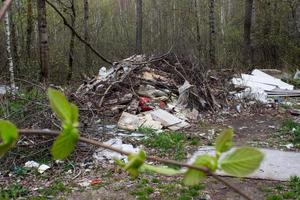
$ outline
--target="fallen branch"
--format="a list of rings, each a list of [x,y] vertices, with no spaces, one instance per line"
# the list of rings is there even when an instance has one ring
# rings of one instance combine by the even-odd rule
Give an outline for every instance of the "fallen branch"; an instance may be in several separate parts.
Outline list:
[[[175,165],[180,167],[184,167],[201,171],[219,181],[230,188],[237,193],[243,197],[248,200],[255,200],[253,199],[238,188],[233,185],[217,175],[206,168],[179,162],[171,160],[168,160],[160,158],[153,156],[147,156],[147,160],[161,163],[171,165]],[[131,153],[122,150],[103,143],[90,139],[83,137],[79,137],[79,141],[84,143],[94,145],[98,147],[106,149],[125,155],[130,155]],[[20,129],[19,129],[18,132],[22,135],[30,136],[33,135],[41,135],[46,136],[57,137],[60,133],[59,131],[43,130]]]
[[[10,7],[12,3],[12,0],[5,0],[4,2],[3,0],[3,5],[0,10],[0,20],[1,20],[6,12]]]
[[[72,32],[79,40],[83,43],[93,52],[100,58],[105,62],[111,65],[113,64],[113,63],[102,56],[92,45],[78,34],[75,30],[67,21],[67,20],[61,12],[51,3],[47,0],[45,0],[47,4],[51,6],[57,13],[62,19],[64,23]]]

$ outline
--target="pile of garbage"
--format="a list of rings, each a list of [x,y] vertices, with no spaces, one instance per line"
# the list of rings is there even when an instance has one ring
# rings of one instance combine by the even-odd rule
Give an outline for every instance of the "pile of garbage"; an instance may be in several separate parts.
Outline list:
[[[240,92],[236,93],[235,96],[239,98],[243,98],[254,99],[263,103],[274,103],[275,101],[279,102],[281,98],[286,97],[300,97],[300,90],[295,90],[293,85],[284,82],[280,79],[270,75],[263,71],[271,71],[269,70],[264,70],[254,69],[251,74],[241,74],[241,77],[235,78],[232,79],[232,83],[237,87],[243,88]]]
[[[201,70],[197,67],[193,66],[190,62],[184,60],[180,60],[174,55],[169,54],[159,57],[151,58],[141,55],[136,55],[113,64],[110,68],[102,67],[97,76],[87,81],[78,88],[76,94],[77,99],[86,104],[91,110],[98,110],[101,115],[107,117],[118,117],[118,127],[127,130],[135,130],[139,127],[149,127],[155,129],[159,129],[166,128],[172,130],[176,130],[188,127],[191,121],[197,120],[199,116],[199,111],[206,110],[215,110],[220,108],[219,99],[224,100],[227,95],[223,89],[224,85],[218,78],[201,74]]]

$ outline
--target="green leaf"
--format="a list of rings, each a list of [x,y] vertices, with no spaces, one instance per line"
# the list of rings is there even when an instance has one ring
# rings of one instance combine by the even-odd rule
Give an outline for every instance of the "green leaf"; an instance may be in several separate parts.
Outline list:
[[[128,156],[128,159],[129,161],[124,168],[133,178],[136,178],[139,174],[139,168],[143,165],[146,158],[146,153],[143,151],[141,151],[137,154],[132,154]]]
[[[143,164],[141,168],[140,167],[140,172],[153,172],[161,174],[168,176],[172,176],[177,175],[182,173],[181,171],[173,169],[173,168],[162,166],[154,166],[146,164]]]
[[[60,92],[57,90],[50,88],[48,90],[48,96],[52,110],[54,111],[61,121],[71,121],[72,119],[72,109],[68,101],[64,95]]]
[[[54,160],[62,160],[69,156],[71,154],[75,147],[77,143],[79,136],[78,130],[75,128],[66,128],[68,129],[64,129],[62,133],[57,137],[51,149],[51,153]]]
[[[217,168],[217,158],[207,154],[203,154],[205,155],[198,156],[193,164],[193,165],[201,167],[205,167],[212,171],[212,172],[216,170]],[[200,183],[202,179],[205,175],[205,173],[201,171],[193,169],[187,169],[189,170],[185,173],[184,180],[184,184],[189,185],[195,185]]]
[[[217,137],[216,142],[216,152],[218,153],[222,153],[228,151],[233,145],[232,138],[233,140],[233,133],[234,133],[233,129],[227,129],[225,130]]]
[[[240,147],[242,148],[237,148],[234,152],[226,156],[221,162],[221,169],[225,171],[227,173],[235,176],[242,177],[252,173],[253,172],[260,166],[261,161],[262,161],[264,156],[263,153],[256,149],[251,147]]]
[[[18,134],[16,126],[10,122],[5,120],[0,120],[0,137],[2,141],[2,142],[0,145],[0,157],[2,157],[8,150],[14,146],[18,138]]]

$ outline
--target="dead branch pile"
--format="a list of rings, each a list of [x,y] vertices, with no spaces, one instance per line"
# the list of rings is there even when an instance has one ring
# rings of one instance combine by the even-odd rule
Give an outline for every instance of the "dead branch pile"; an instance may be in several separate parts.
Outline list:
[[[182,106],[186,108],[199,110],[210,110],[214,111],[221,107],[220,105],[227,101],[228,92],[226,82],[228,77],[224,76],[224,72],[218,74],[210,72],[203,73],[200,67],[194,65],[190,62],[183,59],[179,59],[175,54],[169,54],[158,57],[150,58],[139,55],[128,58],[114,64],[109,68],[102,67],[99,71],[98,75],[92,79],[88,80],[79,87],[75,94],[76,100],[90,109],[99,111],[105,116],[117,116],[124,111],[135,114],[141,111],[141,97],[151,99],[151,104],[155,104],[161,107],[171,102],[175,106]],[[147,102],[149,107],[150,102]]]

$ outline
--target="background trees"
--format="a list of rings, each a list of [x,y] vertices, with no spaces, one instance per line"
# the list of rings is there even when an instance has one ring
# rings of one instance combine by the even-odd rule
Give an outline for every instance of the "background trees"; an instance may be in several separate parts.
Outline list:
[[[231,68],[240,69],[254,66],[278,68],[289,67],[295,69],[299,67],[300,57],[299,21],[300,11],[300,0],[204,0],[151,0],[147,1],[137,0],[108,0],[86,1],[73,0],[76,13],[76,22],[70,9],[65,9],[63,5],[70,5],[71,0],[50,0],[66,18],[75,31],[107,59],[115,61],[133,54],[142,52],[149,55],[162,53],[168,51],[172,47],[177,54],[192,60],[196,63],[201,62],[202,66],[219,68]],[[59,15],[48,6],[47,11],[47,28],[45,21],[44,0],[36,1],[18,1],[18,5],[11,8],[14,13],[14,22],[16,33],[19,62],[20,76],[38,80],[37,72],[41,69],[45,81],[50,73],[50,81],[64,83],[68,78],[76,81],[81,73],[90,74],[95,74],[101,65],[106,65],[100,58],[91,52],[89,47],[74,38],[74,47],[72,47],[72,32],[63,24]],[[3,75],[8,74],[5,35],[5,25],[1,22],[0,29],[0,55],[0,67]],[[41,48],[41,59],[36,55]]]

